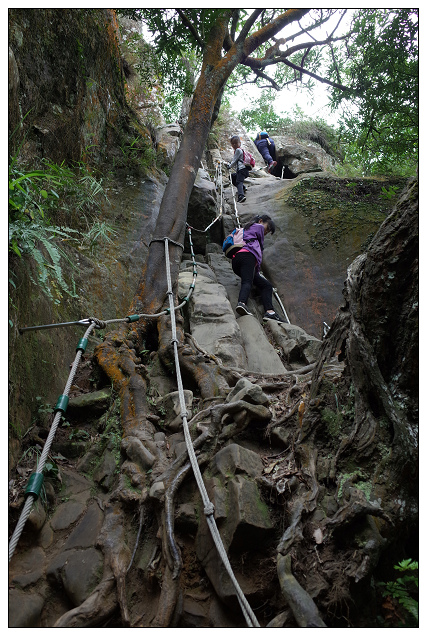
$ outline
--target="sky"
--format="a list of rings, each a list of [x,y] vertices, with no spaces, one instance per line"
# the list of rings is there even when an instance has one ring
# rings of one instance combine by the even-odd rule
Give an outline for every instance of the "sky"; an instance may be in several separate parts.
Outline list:
[[[307,92],[299,90],[294,84],[277,93],[275,104],[275,110],[277,114],[291,112],[295,106],[299,106],[307,117],[313,118],[320,117],[324,119],[330,124],[337,124],[338,114],[330,112],[328,106],[328,87],[319,82],[315,82],[315,86],[312,98]],[[238,112],[248,106],[248,99],[258,97],[260,94],[261,90],[251,85],[246,85],[231,101],[232,107]],[[339,18],[335,17],[312,33],[316,39],[321,40],[331,33]],[[346,14],[339,26],[335,35],[343,35],[347,30],[355,9],[348,9]],[[277,35],[277,38],[288,36],[298,30],[298,25],[296,28],[291,25]],[[291,42],[293,44],[307,41],[308,37],[304,35]],[[310,23],[309,18],[305,22]],[[303,18],[302,25],[305,26]],[[285,50],[286,45],[281,49]]]
[[[299,106],[308,118],[321,118],[331,125],[338,124],[339,112],[331,113],[328,107],[328,89],[324,84],[315,81],[312,97],[306,91],[299,89],[296,85],[292,85],[277,93],[275,104],[275,110],[277,114],[290,114],[295,106]],[[242,109],[247,107],[250,99],[259,97],[262,90],[252,85],[245,85],[239,89],[234,97],[230,100],[232,109],[239,113]],[[332,18],[325,24],[312,32],[316,39],[325,39],[332,31],[339,19],[339,15]],[[338,28],[335,36],[341,35],[347,31],[354,9],[349,8]],[[277,34],[277,38],[288,36],[299,30],[298,26],[291,25]],[[304,35],[292,41],[292,45],[296,43],[307,41],[308,36]],[[311,17],[304,17],[301,21],[302,26],[306,26],[311,23]],[[151,37],[147,30],[142,26],[143,33],[146,40],[150,41]],[[252,10],[256,7],[250,7],[248,11]]]

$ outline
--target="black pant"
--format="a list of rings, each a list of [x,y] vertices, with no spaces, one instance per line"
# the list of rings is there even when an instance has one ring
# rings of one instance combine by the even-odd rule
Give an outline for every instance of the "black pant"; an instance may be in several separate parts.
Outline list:
[[[241,287],[239,295],[238,302],[242,302],[246,304],[253,284],[260,290],[261,300],[265,311],[273,310],[272,297],[273,286],[269,281],[258,273],[255,273],[256,261],[255,256],[248,252],[239,251],[232,259],[232,268],[235,274],[241,278]]]
[[[231,177],[233,185],[237,187],[238,194],[239,196],[243,196],[244,192],[243,185],[244,179],[248,177],[249,175],[249,170],[246,168],[240,170],[236,173],[232,173]]]

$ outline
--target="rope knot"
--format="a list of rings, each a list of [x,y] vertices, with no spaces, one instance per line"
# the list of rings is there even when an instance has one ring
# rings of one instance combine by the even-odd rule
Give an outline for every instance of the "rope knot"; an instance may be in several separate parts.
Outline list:
[[[212,502],[209,502],[204,508],[204,514],[207,516],[213,515],[215,510],[214,506]]]
[[[89,317],[89,321],[95,323],[96,327],[100,329],[104,329],[107,327],[107,323],[95,317]]]

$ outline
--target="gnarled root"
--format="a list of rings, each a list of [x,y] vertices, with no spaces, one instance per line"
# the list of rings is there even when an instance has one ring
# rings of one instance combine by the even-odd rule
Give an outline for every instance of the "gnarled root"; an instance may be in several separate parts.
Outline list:
[[[124,328],[119,332],[113,332],[107,335],[103,343],[97,346],[94,353],[96,361],[113,383],[114,388],[119,394],[121,402],[121,418],[124,436],[134,434],[134,429],[140,426],[145,420],[148,410],[146,399],[146,381],[139,372],[139,361],[133,349],[129,347],[128,342],[125,338]]]
[[[118,603],[117,595],[115,591],[115,580],[112,575],[107,578],[103,579],[88,598],[80,605],[62,615],[55,623],[53,627],[69,627],[73,628],[90,627],[95,627],[112,615],[116,608]]]
[[[117,583],[117,596],[120,607],[123,622],[126,627],[130,624],[126,601],[125,584],[125,579],[127,571],[131,558],[131,553],[126,543],[123,513],[119,504],[115,502],[106,505],[105,512],[104,523],[100,534],[99,541],[102,547],[104,554],[108,561]]]
[[[162,580],[162,588],[156,617],[153,622],[153,626],[160,627],[168,627],[173,619],[177,619],[176,612],[180,589],[180,577],[182,566],[182,561],[179,548],[176,543],[174,533],[174,498],[181,484],[191,468],[191,464],[188,463],[180,469],[172,481],[165,494],[165,508],[162,517],[162,527],[163,546],[162,551],[166,559]]]
[[[187,339],[186,345],[182,326],[183,317],[176,313],[176,330],[178,342],[178,353],[180,366],[183,377],[187,378],[190,382],[197,385],[202,398],[210,398],[224,393],[229,387],[226,377],[230,376],[225,368],[220,366],[197,350],[191,339]],[[173,368],[174,360],[173,344],[171,338],[171,333],[170,316],[165,316],[158,319],[159,345],[158,353],[166,368]]]
[[[292,574],[291,563],[291,555],[284,556],[279,553],[277,557],[277,568],[278,576],[282,592],[293,613],[297,624],[301,627],[327,627],[319,615],[317,607],[312,599],[309,595],[301,586]]]

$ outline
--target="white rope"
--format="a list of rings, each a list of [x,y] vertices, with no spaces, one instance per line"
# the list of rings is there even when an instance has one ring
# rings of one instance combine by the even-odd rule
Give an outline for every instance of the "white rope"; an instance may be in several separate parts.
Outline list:
[[[185,400],[180,369],[178,351],[178,341],[176,335],[176,331],[175,312],[173,310],[173,296],[170,267],[168,240],[166,237],[165,242],[165,256],[166,270],[171,319],[172,341],[174,349],[174,355],[177,381],[184,435],[188,453],[194,474],[202,499],[205,513],[209,529],[216,547],[221,558],[235,588],[238,600],[248,626],[252,627],[254,626],[259,627],[259,624],[234,575],[213,516],[214,511],[214,507],[208,496],[200,471],[189,431],[185,406]]]
[[[284,306],[277,292],[277,288],[273,288],[273,291],[276,298],[283,312],[288,323],[291,324],[288,316]]]
[[[237,227],[240,228],[241,226],[239,216],[238,214],[236,201],[233,187],[232,182],[231,174],[231,170],[229,168],[229,176],[232,194],[235,212],[236,219],[237,223]]]

